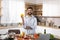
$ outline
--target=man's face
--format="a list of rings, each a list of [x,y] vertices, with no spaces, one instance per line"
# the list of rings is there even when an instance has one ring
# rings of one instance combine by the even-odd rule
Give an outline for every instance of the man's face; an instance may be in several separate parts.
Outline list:
[[[27,12],[28,15],[30,15],[34,12],[33,11],[32,9],[28,9]]]

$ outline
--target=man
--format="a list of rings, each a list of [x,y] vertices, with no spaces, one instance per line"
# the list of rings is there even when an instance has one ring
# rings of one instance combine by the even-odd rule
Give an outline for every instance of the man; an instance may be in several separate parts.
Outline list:
[[[26,15],[23,19],[22,15],[21,17],[23,21],[23,27],[26,31],[26,34],[34,34],[35,33],[35,29],[37,25],[37,21],[35,17],[33,15],[33,8],[32,7],[28,7],[27,10]]]

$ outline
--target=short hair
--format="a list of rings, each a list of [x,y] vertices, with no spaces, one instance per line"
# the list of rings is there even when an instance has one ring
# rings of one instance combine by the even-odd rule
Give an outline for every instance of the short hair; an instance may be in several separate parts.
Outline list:
[[[30,9],[34,10],[33,9],[32,7],[28,7],[27,10]]]

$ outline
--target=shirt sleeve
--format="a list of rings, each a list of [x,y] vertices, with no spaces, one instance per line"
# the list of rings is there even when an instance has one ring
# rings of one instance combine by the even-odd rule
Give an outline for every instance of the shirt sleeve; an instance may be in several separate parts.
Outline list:
[[[26,21],[24,16],[24,21],[23,28],[26,28]]]

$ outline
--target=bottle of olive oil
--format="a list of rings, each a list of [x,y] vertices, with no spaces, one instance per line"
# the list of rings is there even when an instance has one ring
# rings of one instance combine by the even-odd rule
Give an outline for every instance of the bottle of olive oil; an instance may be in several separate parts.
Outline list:
[[[46,34],[46,29],[44,29],[44,34]]]

